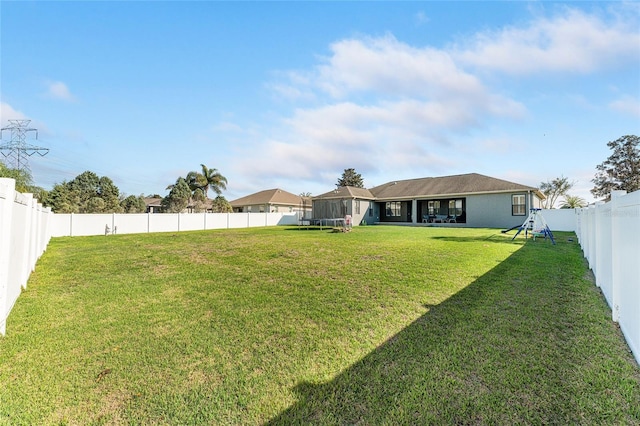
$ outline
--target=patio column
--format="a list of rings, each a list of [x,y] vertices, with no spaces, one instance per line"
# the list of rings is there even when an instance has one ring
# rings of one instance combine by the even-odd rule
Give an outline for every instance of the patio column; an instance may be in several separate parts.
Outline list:
[[[417,217],[418,219],[418,214],[417,210],[418,202],[416,199],[413,199],[412,202],[412,208],[411,221],[414,225],[415,224],[418,222]]]

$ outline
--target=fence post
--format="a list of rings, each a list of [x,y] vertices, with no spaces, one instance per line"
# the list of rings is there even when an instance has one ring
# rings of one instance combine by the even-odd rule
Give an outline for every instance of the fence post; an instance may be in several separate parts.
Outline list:
[[[8,294],[8,282],[10,262],[10,253],[11,233],[12,217],[15,194],[15,180],[7,178],[0,178],[0,335],[5,335],[6,331],[6,322],[8,314],[9,305]]]

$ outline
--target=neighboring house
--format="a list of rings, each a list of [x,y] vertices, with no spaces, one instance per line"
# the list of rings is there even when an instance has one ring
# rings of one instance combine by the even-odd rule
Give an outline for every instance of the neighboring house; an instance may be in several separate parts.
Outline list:
[[[145,197],[144,200],[146,207],[146,213],[160,213],[162,210],[162,198],[154,197]]]
[[[296,195],[277,188],[262,191],[243,197],[237,199],[230,202],[234,212],[249,212],[253,213],[276,212],[302,212],[305,218],[310,215],[312,207],[311,198]]]
[[[213,200],[208,199],[201,201],[196,201],[192,199],[189,199],[187,207],[181,213],[208,212],[213,212]],[[146,207],[146,213],[162,213],[163,211],[162,202],[163,198],[151,197],[145,197],[144,200]]]
[[[354,224],[367,223],[400,223],[407,224],[430,223],[446,223],[455,226],[506,228],[522,224],[526,220],[530,208],[541,208],[544,195],[536,188],[475,173],[440,177],[432,177],[394,181],[367,190],[350,187],[344,187],[313,198],[313,210],[314,218],[333,217],[344,217],[344,214],[352,214]],[[343,204],[343,209],[327,210],[327,200],[337,205]],[[360,213],[355,213],[358,207]]]

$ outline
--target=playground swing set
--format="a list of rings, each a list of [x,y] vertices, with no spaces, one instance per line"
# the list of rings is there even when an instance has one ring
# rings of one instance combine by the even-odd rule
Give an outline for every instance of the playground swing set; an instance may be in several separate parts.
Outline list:
[[[544,237],[545,241],[548,236],[554,246],[556,244],[554,237],[543,216],[540,208],[532,208],[529,215],[522,225],[515,226],[506,230],[501,231],[502,233],[506,233],[517,228],[518,230],[512,239],[512,242],[524,229],[525,233],[525,240],[530,234],[535,242],[536,237]]]

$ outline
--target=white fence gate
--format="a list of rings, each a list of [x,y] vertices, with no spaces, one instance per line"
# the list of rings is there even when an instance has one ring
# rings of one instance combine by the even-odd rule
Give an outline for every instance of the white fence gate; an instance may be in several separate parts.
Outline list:
[[[6,178],[0,178],[0,335],[4,335],[6,331],[6,322],[9,314],[22,289],[26,287],[29,276],[33,270],[40,255],[45,251],[49,240],[49,221],[52,214],[49,208],[43,208],[31,194],[22,194],[15,191],[15,180]]]
[[[640,191],[627,194],[623,191],[613,191],[610,202],[599,204],[578,210],[577,233],[584,255],[595,275],[596,285],[600,287],[612,311],[612,319],[618,323],[636,359],[640,362]]]

